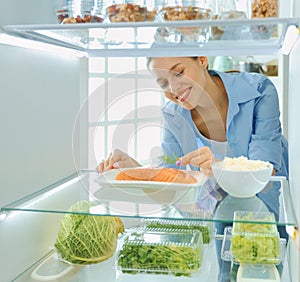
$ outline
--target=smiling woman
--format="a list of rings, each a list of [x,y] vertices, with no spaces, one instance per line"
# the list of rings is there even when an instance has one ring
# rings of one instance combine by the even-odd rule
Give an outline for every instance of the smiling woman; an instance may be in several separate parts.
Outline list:
[[[288,177],[288,146],[281,129],[278,94],[274,85],[266,76],[257,73],[237,72],[225,73],[208,69],[208,57],[201,56],[199,57],[169,57],[149,58],[147,62],[148,69],[168,100],[162,108],[163,120],[161,145],[164,156],[180,156],[175,163],[164,162],[163,157],[158,166],[165,167],[185,169],[189,166],[194,170],[201,170],[207,173],[211,173],[213,159],[220,159],[244,156],[251,160],[260,160],[268,162],[274,167],[274,174]],[[107,159],[101,162],[97,168],[100,173],[117,167],[123,168],[142,166],[139,162],[120,150],[114,150]],[[261,193],[257,195],[277,218],[279,214],[279,187],[275,184],[265,193]],[[198,199],[197,204],[200,208],[208,207],[206,201],[210,203],[210,208],[214,209],[221,197],[217,192],[218,185],[213,179],[210,183],[212,193]],[[224,226],[217,229],[219,233],[223,233]]]

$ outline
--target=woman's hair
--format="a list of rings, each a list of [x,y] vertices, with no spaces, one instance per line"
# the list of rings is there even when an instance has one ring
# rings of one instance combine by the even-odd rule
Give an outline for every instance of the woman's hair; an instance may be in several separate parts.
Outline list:
[[[154,58],[151,57],[147,57],[146,60],[146,64],[148,70],[150,67],[151,60]],[[188,57],[194,60],[198,59],[198,57]]]

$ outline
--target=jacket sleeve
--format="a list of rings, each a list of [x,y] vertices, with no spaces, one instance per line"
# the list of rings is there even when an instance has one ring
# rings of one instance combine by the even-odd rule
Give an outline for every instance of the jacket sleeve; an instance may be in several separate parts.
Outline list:
[[[260,97],[256,99],[253,114],[253,132],[249,144],[249,158],[254,159],[259,159],[269,161],[273,164],[276,170],[281,170],[281,162],[283,153],[282,142],[282,130],[281,126],[278,96],[276,89],[271,81],[267,77],[259,86],[257,90],[261,93]]]

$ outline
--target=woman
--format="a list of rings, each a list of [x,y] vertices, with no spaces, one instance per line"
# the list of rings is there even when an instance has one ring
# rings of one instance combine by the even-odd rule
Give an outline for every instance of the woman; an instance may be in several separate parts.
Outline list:
[[[288,147],[281,128],[278,95],[274,85],[266,76],[256,73],[241,73],[237,72],[225,73],[208,70],[208,57],[201,56],[199,57],[149,58],[147,64],[150,71],[163,91],[165,96],[169,100],[162,110],[164,121],[162,145],[164,156],[178,156],[176,163],[172,164],[161,162],[160,166],[177,167],[183,168],[188,165],[193,169],[200,169],[205,172],[210,173],[213,158],[236,157],[243,156],[253,159],[268,161],[274,165],[273,175],[279,175],[288,177]],[[99,164],[97,171],[102,172],[113,168],[141,166],[138,162],[119,150],[114,150],[107,159]],[[263,191],[257,195],[267,206],[270,211],[275,213],[277,219],[279,215],[279,185],[273,185],[267,192]],[[219,257],[220,267],[226,269],[220,271],[219,281],[228,281],[229,263],[223,265]],[[217,224],[218,233],[222,233],[225,225]],[[221,245],[217,245],[219,255]],[[204,200],[211,201],[211,197]]]
[[[273,83],[265,76],[257,73],[240,73],[236,72],[226,73],[208,70],[208,57],[201,56],[199,57],[177,57],[149,58],[147,64],[150,71],[163,91],[166,98],[170,100],[162,110],[164,121],[162,147],[164,155],[180,157],[175,164],[161,163],[160,166],[179,167],[189,165],[194,169],[200,169],[209,173],[213,158],[217,158],[245,156],[251,159],[257,159],[271,162],[274,166],[274,174],[288,177],[288,147],[281,128],[278,95]],[[138,162],[117,149],[104,161],[96,169],[101,172],[117,167],[128,167],[141,166]],[[278,216],[278,202],[279,190],[272,189],[266,193],[262,193],[258,195],[273,212]]]

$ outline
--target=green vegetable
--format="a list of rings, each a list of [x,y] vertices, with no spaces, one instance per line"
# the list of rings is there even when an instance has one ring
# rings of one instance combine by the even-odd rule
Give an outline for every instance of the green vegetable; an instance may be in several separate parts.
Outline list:
[[[235,222],[234,227],[231,248],[232,255],[234,258],[234,260],[240,263],[268,263],[275,264],[279,262],[280,250],[280,243],[278,234],[274,225],[270,224],[241,223]]]
[[[201,233],[198,231],[194,231],[162,229],[144,229],[144,228],[128,235],[124,240],[124,242],[118,256],[118,266],[122,272],[135,274],[136,273],[148,273],[173,274],[176,276],[191,276],[191,272],[196,272],[201,265],[203,249]]]
[[[66,214],[62,220],[57,239],[54,245],[57,250],[57,252],[61,254],[62,258],[72,263],[79,264],[94,264],[106,260],[112,256],[116,250],[118,233],[123,231],[124,227],[120,219],[115,217],[105,216],[97,216],[87,215],[93,204],[87,201],[80,201],[72,206],[69,210],[70,214]]]
[[[195,224],[185,224],[167,223],[155,221],[150,222],[145,225],[150,228],[162,228],[188,230],[197,230],[201,231],[202,235],[203,242],[204,244],[208,244],[210,241],[210,232],[209,227],[205,225]]]
[[[175,164],[178,159],[178,155],[177,157],[176,154],[173,153],[173,157],[172,157],[168,155],[163,155],[159,157],[162,162],[170,164]]]
[[[247,263],[269,263],[274,264],[278,263],[279,257],[280,247],[278,238],[274,237],[269,237],[261,235],[236,235],[232,237],[232,253],[234,260],[240,263],[244,262]]]
[[[161,274],[166,274],[171,273],[177,276],[190,276],[192,271],[197,271],[201,264],[201,259],[199,250],[190,247],[170,245],[169,246],[163,245],[145,245],[126,243],[123,247],[119,254],[118,261],[119,266],[122,268],[122,272],[134,274],[138,272],[153,272]]]

